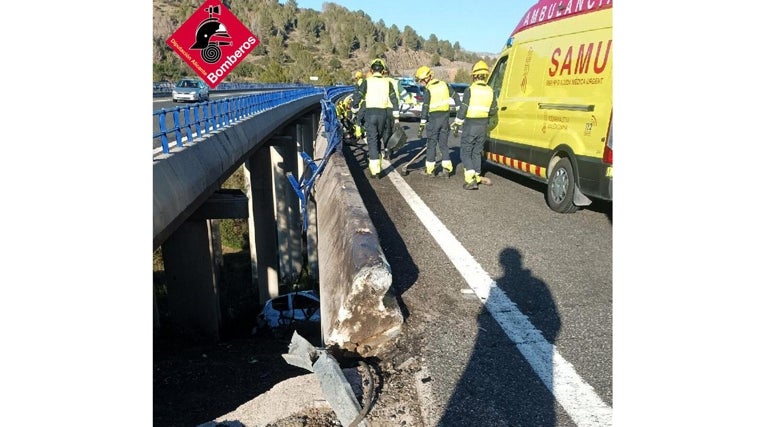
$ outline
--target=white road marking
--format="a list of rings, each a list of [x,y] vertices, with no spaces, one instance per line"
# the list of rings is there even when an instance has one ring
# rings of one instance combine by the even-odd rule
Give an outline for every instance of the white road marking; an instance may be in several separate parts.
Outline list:
[[[503,330],[509,339],[513,341],[535,372],[578,426],[600,427],[612,425],[612,410],[578,374],[573,367],[541,333],[497,285],[466,249],[426,205],[395,169],[385,168],[389,172],[387,176],[468,284]],[[384,160],[383,167],[388,163]]]

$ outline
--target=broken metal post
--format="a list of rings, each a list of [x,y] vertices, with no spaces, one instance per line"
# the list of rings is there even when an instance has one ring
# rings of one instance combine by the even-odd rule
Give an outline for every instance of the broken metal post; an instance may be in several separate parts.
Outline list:
[[[294,366],[300,367],[314,373],[313,363],[318,357],[316,348],[296,332],[294,332],[289,347],[288,353],[282,355],[286,362]]]
[[[349,426],[358,418],[362,409],[352,389],[336,359],[325,350],[316,348],[296,332],[294,332],[289,348],[288,354],[281,355],[289,364],[303,368],[315,373],[323,393],[342,425]],[[362,427],[370,427],[366,421],[362,420],[356,425]]]

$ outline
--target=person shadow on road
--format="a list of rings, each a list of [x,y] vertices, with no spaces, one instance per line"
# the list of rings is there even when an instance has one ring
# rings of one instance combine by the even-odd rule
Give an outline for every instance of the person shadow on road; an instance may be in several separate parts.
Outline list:
[[[558,425],[553,387],[553,344],[561,328],[561,320],[548,286],[523,266],[523,259],[518,249],[507,247],[500,252],[499,261],[503,269],[503,276],[494,280],[496,286],[508,298],[507,305],[498,291],[492,288],[485,306],[481,310],[477,318],[479,332],[474,345],[470,359],[449,401],[439,426],[453,426],[472,416],[477,426],[553,426]],[[514,304],[519,310],[519,314],[514,308]]]

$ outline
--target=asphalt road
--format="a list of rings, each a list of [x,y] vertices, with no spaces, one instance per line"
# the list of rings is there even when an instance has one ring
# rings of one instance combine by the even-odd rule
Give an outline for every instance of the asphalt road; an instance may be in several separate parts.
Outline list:
[[[574,214],[558,214],[549,209],[544,199],[545,186],[503,170],[486,166],[484,172],[494,183],[474,191],[464,190],[458,139],[451,136],[449,141],[457,175],[449,179],[425,177],[412,168],[424,166],[424,156],[412,166],[407,177],[399,173],[402,164],[416,155],[423,143],[416,136],[417,122],[401,122],[407,128],[408,144],[386,163],[381,180],[369,180],[365,160],[366,146],[347,146],[344,150],[393,272],[393,285],[405,315],[404,345],[422,361],[423,369],[418,375],[423,411],[428,425],[529,426],[608,425],[612,401],[612,203],[598,201]]]

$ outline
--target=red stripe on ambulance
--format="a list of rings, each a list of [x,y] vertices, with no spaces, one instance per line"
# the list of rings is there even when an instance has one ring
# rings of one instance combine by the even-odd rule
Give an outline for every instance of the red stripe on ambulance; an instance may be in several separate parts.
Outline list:
[[[488,152],[487,156],[489,160],[506,166],[544,178],[546,178],[546,168],[526,162],[511,158],[498,154]]]

